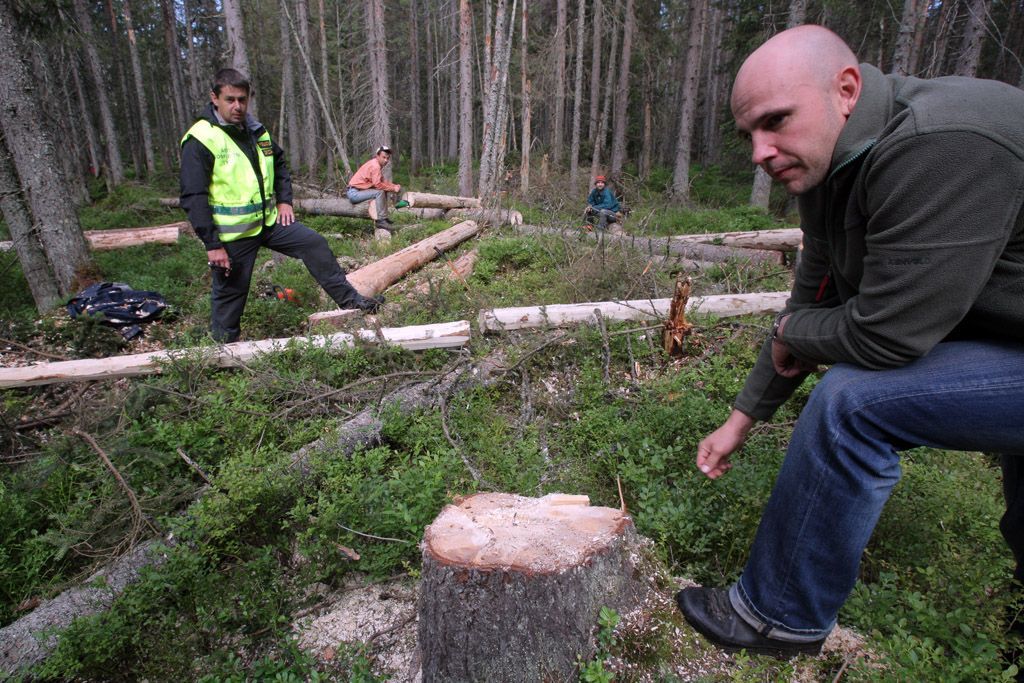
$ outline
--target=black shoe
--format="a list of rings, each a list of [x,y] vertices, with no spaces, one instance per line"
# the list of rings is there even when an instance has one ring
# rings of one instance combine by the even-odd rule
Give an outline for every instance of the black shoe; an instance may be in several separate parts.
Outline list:
[[[374,297],[366,297],[360,294],[356,294],[355,298],[351,302],[347,308],[356,309],[369,313],[376,313],[380,307],[384,304],[384,297],[380,296]]]
[[[681,590],[676,597],[677,605],[690,625],[714,644],[728,652],[743,650],[753,653],[773,656],[780,659],[787,659],[800,654],[818,655],[826,638],[808,642],[791,642],[763,636],[743,619],[731,605],[728,588],[691,587]]]
[[[394,231],[394,227],[393,223],[389,220],[385,219],[378,219],[375,223],[375,228],[388,231],[389,233]]]

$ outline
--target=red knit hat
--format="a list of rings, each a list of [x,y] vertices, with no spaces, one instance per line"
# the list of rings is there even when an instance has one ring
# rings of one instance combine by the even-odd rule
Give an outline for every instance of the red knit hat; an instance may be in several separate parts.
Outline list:
[[[597,175],[594,182],[606,182],[606,177],[603,175]]]

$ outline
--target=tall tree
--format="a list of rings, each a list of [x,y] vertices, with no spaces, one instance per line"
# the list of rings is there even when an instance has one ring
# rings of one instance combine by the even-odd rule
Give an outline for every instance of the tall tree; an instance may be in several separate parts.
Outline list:
[[[679,119],[673,183],[673,193],[679,201],[689,202],[690,194],[689,170],[691,159],[693,131],[699,85],[698,78],[700,69],[703,43],[705,14],[707,0],[694,0],[691,4],[689,23],[689,32],[686,61],[682,81],[682,103]]]
[[[177,24],[172,0],[161,0],[161,7],[163,20],[165,43],[168,59],[168,64],[170,75],[170,95],[174,116],[174,128],[183,132],[188,125],[193,113],[185,103],[180,64],[180,53],[177,32]],[[250,102],[250,109],[255,115],[255,109]],[[251,76],[247,71],[243,71],[247,76]]]
[[[139,112],[139,121],[143,143],[143,150],[147,173],[151,174],[155,172],[156,167],[153,146],[152,132],[149,121],[149,112],[145,94],[144,82],[135,31],[132,17],[130,0],[124,0],[122,7],[126,33],[128,38],[129,53],[135,93]]]
[[[612,43],[606,67],[605,80],[605,89],[603,95],[603,100],[596,138],[593,147],[591,165],[591,178],[598,174],[602,161],[602,155],[607,138],[612,100],[614,91],[614,77],[616,65],[616,56],[618,52],[618,31],[612,30]]]
[[[302,89],[302,104],[301,133],[302,163],[308,169],[313,170],[318,161],[317,127],[316,104],[313,83],[315,79],[311,68],[307,68],[307,78],[300,79],[299,83]],[[308,0],[294,0],[295,13],[293,19],[297,34],[296,45],[308,52],[310,43]]]
[[[281,123],[275,133],[283,139],[285,148],[290,149],[302,162],[302,140],[300,135],[295,88],[295,74],[293,60],[293,51],[288,46],[292,45],[289,23],[287,4],[292,0],[280,0],[278,13],[281,50],[282,55],[281,68],[281,92],[282,104],[279,119]]]
[[[108,95],[109,90],[97,49],[94,43],[94,33],[92,20],[84,0],[73,0],[73,8],[82,38],[82,47],[88,72],[95,88],[94,94],[98,108],[105,141],[108,170],[108,183],[118,185],[124,182],[124,168],[118,145],[118,136]]]
[[[5,221],[14,245],[14,249],[38,311],[43,312],[60,302],[60,292],[44,251],[32,226],[31,215],[24,201],[15,170],[2,135],[0,135],[0,213]]]
[[[472,78],[471,50],[472,16],[469,0],[459,0],[459,102],[460,106],[459,129],[459,193],[465,197],[473,195],[472,160]]]
[[[521,19],[520,71],[521,79],[521,141],[520,188],[523,193],[529,192],[530,182],[530,155],[532,144],[531,84],[528,74],[528,4],[529,0],[523,0]]]
[[[500,146],[505,121],[501,118],[501,105],[500,100],[504,94],[504,85],[507,81],[508,67],[508,60],[506,56],[509,52],[511,34],[506,35],[506,25],[513,29],[515,23],[509,19],[510,12],[507,0],[498,0],[495,16],[492,44],[493,50],[489,64],[490,72],[486,74],[484,115],[482,132],[479,177],[479,192],[481,196],[488,196],[493,193],[497,168],[498,151]],[[512,7],[512,17],[516,10]]]
[[[222,0],[226,33],[231,67],[239,71],[248,78],[253,78],[250,66],[244,28],[244,20],[240,0]],[[254,103],[250,101],[250,110]],[[281,48],[286,49],[287,45]]]
[[[390,108],[388,70],[385,35],[384,0],[365,0],[364,6],[367,30],[367,50],[370,62],[371,97],[373,112],[371,131],[372,146],[390,144],[391,140],[390,129]],[[385,175],[390,181],[391,175],[391,165],[385,168]]]
[[[570,184],[573,189],[577,187],[580,145],[582,106],[583,58],[583,49],[585,34],[585,0],[578,0],[577,9],[577,23],[575,60],[573,118],[571,141],[570,164]]]
[[[595,0],[593,4],[594,9],[591,34],[592,38],[589,104],[588,129],[588,142],[593,146],[597,132],[600,97],[600,84],[601,48],[603,31],[602,12],[602,0]]]
[[[556,0],[556,20],[555,33],[553,39],[553,62],[554,84],[553,100],[554,108],[554,120],[551,130],[550,146],[551,156],[555,164],[561,165],[563,154],[565,107],[565,70],[566,48],[567,0]]]
[[[421,71],[419,41],[419,13],[417,0],[411,0],[410,7],[411,20],[409,22],[409,46],[411,62],[410,67],[410,135],[411,139],[410,150],[410,167],[413,174],[417,172],[422,162],[422,136],[421,124],[422,120],[421,101]]]
[[[39,91],[22,59],[26,53],[9,3],[0,3],[0,103],[0,131],[12,158],[24,201],[30,213],[34,233],[45,254],[56,290],[64,297],[73,293],[77,274],[92,263],[73,203],[66,200],[70,195],[57,159],[57,149],[51,134],[38,114],[39,103],[48,95]],[[39,272],[31,262],[25,271]]]
[[[427,65],[427,99],[426,106],[427,112],[426,117],[427,157],[429,165],[434,165],[439,161],[438,152],[440,131],[437,123],[436,106],[436,100],[437,84],[440,78],[435,51],[435,44],[433,24],[433,14],[428,3],[426,10],[425,30]]]
[[[616,91],[614,107],[615,112],[611,164],[610,172],[613,177],[620,178],[625,161],[627,121],[629,116],[630,71],[632,54],[632,42],[635,31],[635,23],[634,0],[626,0],[625,18],[623,31],[622,54],[619,66],[619,74]]]
[[[985,34],[985,23],[987,19],[990,0],[966,0],[967,19],[964,29],[961,46],[960,54],[954,69],[954,75],[972,77],[976,76]]]
[[[911,59],[917,31],[919,24],[920,5],[927,5],[928,3],[921,0],[904,0],[902,14],[893,54],[892,73],[904,76],[911,74]]]
[[[330,82],[328,75],[328,53],[327,44],[325,6],[324,0],[318,0],[319,33],[320,61],[320,81],[323,92],[323,99],[327,102],[331,102]],[[337,173],[337,166],[332,149],[328,145],[327,166],[328,176],[333,180]]]

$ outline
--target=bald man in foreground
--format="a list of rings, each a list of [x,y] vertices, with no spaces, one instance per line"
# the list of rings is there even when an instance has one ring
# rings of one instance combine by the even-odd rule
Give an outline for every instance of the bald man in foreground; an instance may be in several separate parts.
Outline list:
[[[676,600],[687,620],[717,646],[784,657],[818,653],[857,578],[861,556],[885,503],[900,477],[900,452],[917,446],[1001,453],[1008,511],[999,524],[1018,562],[1016,577],[1024,580],[1024,488],[1017,473],[1024,440],[1024,92],[998,82],[954,77],[925,80],[887,75],[857,60],[842,39],[820,26],[802,26],[776,35],[748,57],[736,77],[731,103],[738,129],[751,140],[754,161],[798,198],[805,248],[786,309],[778,318],[726,422],[698,444],[697,467],[712,479],[723,476],[756,420],[768,420],[817,365],[832,365],[816,386],[800,416],[741,577],[731,588],[688,588]]]

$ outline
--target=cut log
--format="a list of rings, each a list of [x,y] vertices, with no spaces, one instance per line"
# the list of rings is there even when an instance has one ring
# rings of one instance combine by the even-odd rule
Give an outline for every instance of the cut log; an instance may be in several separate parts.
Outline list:
[[[527,328],[571,326],[576,324],[596,322],[595,310],[599,310],[603,319],[619,321],[653,319],[662,320],[668,315],[672,298],[603,302],[596,302],[542,306],[489,309],[480,311],[478,321],[480,331],[484,333]],[[732,317],[742,315],[776,313],[782,311],[790,294],[786,292],[761,293],[691,297],[686,309],[687,315],[704,314],[719,317]]]
[[[782,257],[778,252],[761,249],[752,249],[682,241],[677,241],[671,237],[646,237],[627,234],[615,234],[583,231],[577,228],[563,229],[529,225],[519,225],[517,231],[528,234],[543,234],[560,236],[566,239],[585,240],[596,242],[603,239],[606,244],[626,246],[652,256],[665,256],[676,255],[695,260],[720,262],[730,260],[755,263],[780,263]]]
[[[447,263],[446,267],[442,272],[441,278],[448,281],[456,281],[466,288],[469,286],[466,280],[472,272],[479,255],[477,248],[463,254],[453,261],[446,259]],[[425,281],[418,284],[414,289],[417,293],[424,294],[429,293],[430,287],[430,283]]]
[[[448,216],[455,216],[476,221],[484,225],[497,227],[507,225],[519,226],[523,224],[523,218],[521,213],[515,210],[501,208],[497,209],[482,208],[478,209],[453,209],[448,212]]]
[[[411,245],[382,259],[349,273],[348,280],[363,296],[372,296],[379,293],[411,271],[429,262],[442,253],[475,235],[479,230],[479,225],[473,221],[465,221]],[[341,311],[326,311],[313,314],[308,320],[309,324],[322,323],[335,324]]]
[[[348,199],[339,197],[328,197],[326,198],[297,198],[293,200],[293,208],[299,212],[314,215],[323,215],[358,218],[368,218],[368,202],[363,202],[354,206]],[[172,207],[179,207],[181,202],[176,198],[160,198],[159,202],[161,206]]]
[[[798,228],[769,230],[719,233],[712,233],[689,235],[679,235],[669,238],[674,242],[682,244],[705,244],[720,245],[741,248],[789,252],[797,250],[802,241],[802,231]]]
[[[418,620],[419,644],[423,681],[575,681],[577,661],[589,659],[594,651],[592,636],[602,606],[625,612],[634,607],[644,594],[640,546],[631,518],[618,509],[590,506],[586,496],[568,497],[557,494],[538,499],[499,493],[476,494],[446,506],[424,533]]]
[[[24,367],[0,368],[0,389],[75,381],[96,380],[160,373],[167,362],[203,352],[209,365],[217,367],[234,367],[244,364],[259,354],[276,352],[288,347],[289,341],[327,347],[354,346],[357,338],[365,343],[384,342],[412,350],[463,346],[470,339],[470,325],[467,320],[441,324],[359,330],[353,334],[339,333],[328,335],[271,339],[249,342],[238,342],[205,349],[189,349],[117,356],[107,358],[41,363]]]
[[[400,209],[395,209],[395,213],[402,214],[410,214],[424,220],[441,220],[446,218],[447,213],[446,209],[440,208],[417,208],[408,207]]]
[[[110,250],[153,243],[164,244],[175,244],[183,230],[187,232],[191,230],[187,221],[183,221],[159,226],[138,228],[84,231],[83,234],[90,248],[94,250]],[[13,248],[13,242],[0,242],[0,251],[5,251]]]
[[[142,568],[162,564],[165,556],[158,551],[156,541],[149,541],[139,545],[90,577],[79,586],[69,589],[52,599],[42,603],[29,614],[0,629],[0,673],[13,676],[20,670],[42,662],[57,645],[59,632],[69,626],[74,619],[105,611],[127,586],[136,581]]]
[[[466,208],[482,208],[482,203],[479,198],[454,196],[416,192],[406,192],[402,194],[401,198],[408,202],[411,208],[441,208],[445,209]]]

